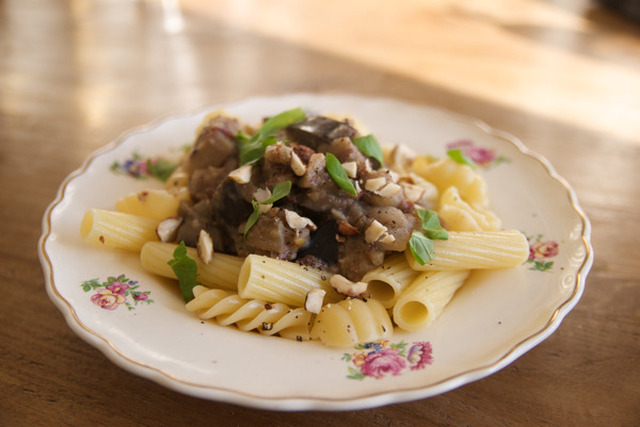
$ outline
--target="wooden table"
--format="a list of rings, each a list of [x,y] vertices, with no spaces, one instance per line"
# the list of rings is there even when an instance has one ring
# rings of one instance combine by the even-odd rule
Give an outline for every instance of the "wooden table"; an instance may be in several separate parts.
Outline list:
[[[639,425],[640,416],[640,264],[638,254],[640,191],[640,28],[630,21],[588,1],[498,0],[475,2],[401,0],[311,1],[159,1],[5,0],[0,2],[0,267],[0,425],[345,425]],[[47,296],[36,249],[44,210],[54,197],[60,182],[92,152],[128,129],[166,115],[257,95],[275,95],[301,91],[387,96],[449,109],[483,120],[522,139],[531,149],[544,155],[573,186],[593,226],[594,264],[582,299],[550,338],[495,375],[433,398],[374,409],[339,413],[274,413],[184,396],[115,367],[104,355],[74,335]]]

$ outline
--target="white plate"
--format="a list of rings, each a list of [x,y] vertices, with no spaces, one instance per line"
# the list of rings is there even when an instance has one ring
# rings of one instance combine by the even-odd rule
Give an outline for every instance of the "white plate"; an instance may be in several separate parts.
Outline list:
[[[387,99],[327,95],[297,94],[288,96],[251,99],[187,115],[169,118],[126,134],[95,153],[62,183],[59,193],[45,214],[39,250],[51,299],[63,313],[72,330],[123,368],[178,391],[203,398],[274,410],[337,410],[358,409],[424,398],[442,393],[497,372],[552,334],[580,298],[592,259],[589,223],[568,184],[558,176],[546,160],[528,150],[514,138],[495,131],[484,124],[435,109]],[[396,333],[386,346],[363,349],[332,349],[315,342],[294,342],[203,322],[185,310],[176,285],[143,272],[136,255],[88,245],[81,240],[78,226],[85,211],[93,207],[112,209],[118,197],[162,184],[154,179],[139,180],[110,170],[114,162],[121,165],[136,152],[144,158],[173,155],[193,138],[194,131],[207,111],[222,108],[252,124],[265,116],[298,106],[322,113],[349,113],[367,127],[383,143],[405,143],[419,152],[443,156],[448,144],[467,140],[478,153],[495,160],[481,170],[488,183],[493,210],[503,219],[504,228],[517,229],[531,237],[537,259],[513,269],[474,274],[435,323],[417,333]],[[124,274],[149,299],[136,302],[131,291],[112,311],[96,304],[106,279]],[[96,288],[81,286],[94,278]]]

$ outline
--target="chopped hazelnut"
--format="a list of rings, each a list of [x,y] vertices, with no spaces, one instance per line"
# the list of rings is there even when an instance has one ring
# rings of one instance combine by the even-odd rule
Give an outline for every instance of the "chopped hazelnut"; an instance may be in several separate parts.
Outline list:
[[[159,223],[156,229],[156,233],[158,237],[161,242],[168,242],[176,240],[178,230],[183,221],[182,217],[177,216],[167,218]]]
[[[351,236],[356,235],[359,233],[359,229],[345,221],[341,220],[337,222],[338,230],[339,233],[344,236]]]
[[[254,199],[258,202],[263,202],[270,198],[272,194],[268,188],[258,188],[253,194]],[[264,214],[268,212],[272,208],[273,204],[266,204],[260,203],[259,206],[260,213]]]
[[[326,290],[315,288],[317,289],[312,289],[306,294],[304,306],[305,310],[310,312],[316,314],[320,313],[323,305],[323,300],[326,293]]]
[[[307,167],[298,155],[294,152],[293,151],[291,155],[290,166],[292,170],[296,176],[302,176],[306,173]]]
[[[385,233],[381,239],[380,237],[379,241],[382,243],[392,243],[396,241],[395,236],[391,235],[393,234]]]
[[[212,238],[207,231],[201,230],[199,234],[197,245],[197,252],[199,257],[204,264],[209,264],[213,258],[214,254],[214,250]]]
[[[425,193],[425,189],[417,185],[408,183],[407,182],[403,182],[399,184],[402,188],[406,199],[412,202],[416,202],[420,200]]]
[[[330,282],[331,286],[340,294],[345,295],[351,297],[357,297],[365,293],[367,290],[368,282],[353,282],[343,276],[339,274],[336,274],[331,277]]]
[[[250,182],[252,173],[252,165],[248,164],[240,167],[234,170],[229,173],[229,178],[236,182],[240,184],[245,184]]]
[[[383,187],[383,188],[376,191],[374,192],[384,198],[390,198],[394,196],[400,192],[401,191],[401,187],[397,184],[393,183],[388,183],[388,184]]]
[[[292,152],[293,152],[292,148],[280,142],[266,147],[265,154],[264,153],[265,160],[269,161],[273,163],[285,165],[290,163],[291,159]]]
[[[342,166],[349,178],[351,178],[355,179],[357,176],[357,171],[358,167],[356,162],[355,161],[352,161],[348,162],[342,163]]]
[[[308,218],[299,216],[295,211],[285,209],[285,219],[290,228],[294,230],[301,230],[306,227],[309,227],[312,231],[317,229],[316,225]]]
[[[379,241],[382,243],[393,243],[396,237],[388,233],[388,229],[386,227],[376,220],[373,220],[365,232],[365,241],[368,243],[375,243]]]
[[[365,231],[365,241],[369,243],[374,243],[386,233],[387,233],[387,228],[379,222],[377,220],[373,220]]]
[[[369,191],[373,192],[378,190],[382,188],[386,183],[386,178],[384,177],[380,177],[376,178],[373,178],[366,180],[364,184],[367,191]]]

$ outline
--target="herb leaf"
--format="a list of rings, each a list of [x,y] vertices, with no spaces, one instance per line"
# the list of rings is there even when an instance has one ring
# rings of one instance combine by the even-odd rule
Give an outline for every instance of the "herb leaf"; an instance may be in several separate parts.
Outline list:
[[[441,226],[437,212],[432,210],[426,209],[417,209],[417,214],[421,221],[421,223],[425,236],[432,239],[448,240],[448,231]]]
[[[457,163],[470,166],[475,169],[476,168],[476,164],[471,158],[466,155],[458,148],[447,151],[447,155],[453,160]]]
[[[357,197],[357,192],[352,182],[348,176],[342,165],[335,155],[331,153],[326,153],[325,157],[326,163],[326,169],[329,174],[336,184],[341,188],[356,197]]]
[[[174,251],[172,259],[168,263],[178,279],[179,285],[185,302],[188,302],[194,298],[193,292],[193,288],[200,284],[197,280],[197,264],[195,260],[187,256],[187,250],[184,241],[181,241]]]
[[[258,131],[258,133],[264,136],[273,135],[279,131],[293,124],[300,122],[306,117],[306,113],[300,108],[293,108],[295,109],[288,110],[278,114],[268,119]]]
[[[432,259],[435,255],[433,249],[434,245],[432,241],[436,239],[443,240],[448,240],[448,231],[441,226],[437,212],[432,210],[424,209],[419,209],[416,212],[420,220],[423,231],[414,231],[409,241],[409,247],[413,256],[419,264],[424,265],[427,261]]]
[[[246,240],[246,236],[250,229],[254,226],[258,219],[260,214],[259,203],[255,201],[252,201],[253,211],[251,215],[249,217],[245,225],[243,236]]]
[[[269,204],[274,203],[279,200],[288,195],[291,189],[292,185],[291,181],[284,181],[276,184],[275,185],[272,191],[272,195],[267,199],[263,201],[257,203],[264,204]]]
[[[354,144],[358,149],[362,153],[373,158],[378,161],[380,165],[383,165],[383,155],[382,150],[376,138],[371,134],[365,136],[357,138],[353,140]]]
[[[240,152],[239,158],[242,165],[254,162],[258,160],[263,156],[267,146],[275,143],[277,139],[273,137],[277,132],[291,125],[302,121],[306,115],[304,111],[300,108],[295,108],[278,114],[268,119],[256,133],[252,137],[247,140],[247,136],[242,132],[238,132],[236,139],[239,144]]]
[[[273,189],[271,197],[261,202],[252,201],[253,212],[252,213],[247,220],[244,230],[243,238],[245,238],[249,230],[254,226],[258,219],[260,214],[259,204],[269,204],[274,203],[279,200],[288,195],[291,189],[292,185],[291,181],[284,181],[276,184]]]
[[[433,240],[432,240],[425,236],[422,232],[414,231],[411,236],[409,242],[409,247],[411,252],[413,256],[420,265],[424,265],[428,261],[434,258],[435,255],[433,249]]]

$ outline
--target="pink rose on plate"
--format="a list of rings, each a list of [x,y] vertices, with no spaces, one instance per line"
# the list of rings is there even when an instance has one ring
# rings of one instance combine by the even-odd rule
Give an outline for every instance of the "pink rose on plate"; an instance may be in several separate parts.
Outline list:
[[[530,258],[537,259],[544,258],[548,258],[555,257],[559,252],[559,246],[557,242],[553,241],[544,241],[542,242],[537,242],[533,243],[530,247]]]
[[[116,294],[124,295],[129,288],[129,284],[118,281],[114,281],[108,286],[105,288]]]
[[[132,293],[133,300],[140,301],[144,301],[148,299],[149,295],[146,293],[136,293],[138,292]]]
[[[103,290],[99,290],[96,294],[91,297],[91,302],[99,306],[104,309],[111,310],[115,310],[119,305],[125,301],[125,297],[118,293],[113,293],[111,290],[105,289]]]
[[[395,376],[399,375],[405,366],[405,362],[402,357],[400,357],[398,349],[391,348],[387,348],[381,351],[369,353],[366,357],[361,367],[362,374],[376,378],[382,378],[389,373]]]
[[[496,155],[493,150],[481,147],[475,146],[473,142],[469,140],[462,140],[447,144],[447,150],[460,149],[461,152],[468,157],[479,166],[484,167],[489,165],[496,160]]]
[[[411,370],[416,370],[424,368],[427,365],[433,363],[432,348],[430,342],[415,342],[409,350],[407,357],[407,361],[411,364]]]

